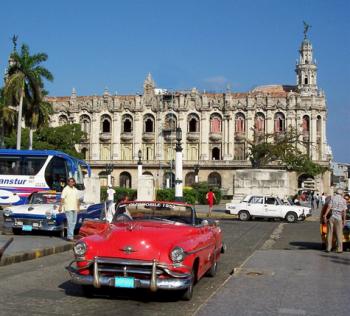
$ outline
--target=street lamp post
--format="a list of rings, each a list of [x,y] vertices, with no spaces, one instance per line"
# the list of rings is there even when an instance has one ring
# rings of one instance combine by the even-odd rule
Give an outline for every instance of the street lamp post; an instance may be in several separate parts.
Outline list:
[[[114,166],[112,163],[108,163],[110,164],[106,164],[106,168],[107,180],[107,186],[110,187],[112,186],[112,177],[111,173],[113,172]]]
[[[182,131],[180,127],[176,128],[176,141],[177,141],[176,145],[175,168],[175,201],[182,201],[183,199],[183,186],[182,175],[183,171],[182,152],[182,148],[181,144],[182,136]]]
[[[196,185],[199,181],[199,164],[195,164],[197,165],[194,165],[195,179],[195,180]]]
[[[141,158],[142,160],[142,153],[141,148],[138,152],[138,181],[139,181],[142,175],[142,167],[143,169]]]

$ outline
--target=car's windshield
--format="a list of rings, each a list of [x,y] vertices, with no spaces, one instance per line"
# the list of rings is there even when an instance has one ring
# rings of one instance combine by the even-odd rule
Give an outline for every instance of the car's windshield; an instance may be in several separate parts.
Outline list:
[[[134,220],[150,220],[169,221],[182,223],[189,224],[193,224],[195,220],[195,215],[192,207],[184,205],[172,203],[154,202],[132,202],[130,203],[120,204],[117,209],[114,216],[113,221],[118,221],[119,218],[127,216]]]
[[[59,202],[59,200],[56,194],[48,193],[33,193],[30,198],[29,201],[30,204],[54,204]]]

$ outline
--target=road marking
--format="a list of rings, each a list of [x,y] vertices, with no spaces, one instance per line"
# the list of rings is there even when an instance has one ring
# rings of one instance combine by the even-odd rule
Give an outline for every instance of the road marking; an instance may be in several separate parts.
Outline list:
[[[278,239],[280,239],[282,233],[285,225],[287,224],[285,223],[280,223],[275,229],[270,236],[270,238],[266,241],[265,242],[261,248],[261,250],[266,250],[271,249],[274,244],[275,244]]]

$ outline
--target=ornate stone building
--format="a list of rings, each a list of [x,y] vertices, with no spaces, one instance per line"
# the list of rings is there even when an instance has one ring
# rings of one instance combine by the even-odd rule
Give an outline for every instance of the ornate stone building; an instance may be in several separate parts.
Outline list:
[[[291,126],[302,132],[304,144],[300,148],[309,154],[312,159],[324,165],[329,164],[329,153],[326,137],[326,121],[327,115],[325,94],[317,87],[317,67],[313,57],[313,50],[310,41],[305,37],[301,44],[299,60],[296,65],[296,85],[275,85],[261,86],[244,93],[237,92],[213,93],[200,92],[196,89],[170,92],[166,90],[157,89],[150,73],[144,82],[142,95],[111,95],[106,89],[102,96],[77,96],[75,89],[69,97],[50,97],[49,101],[53,103],[55,113],[52,119],[52,127],[73,122],[80,123],[87,136],[84,142],[77,145],[91,165],[94,172],[101,175],[105,174],[106,165],[112,163],[113,171],[114,185],[137,188],[137,171],[138,151],[142,151],[143,172],[154,176],[157,187],[164,187],[168,177],[171,186],[174,182],[174,172],[172,161],[175,157],[175,127],[182,127],[183,159],[183,172],[184,186],[194,182],[196,165],[199,165],[199,181],[207,181],[222,188],[223,192],[230,195],[234,193],[234,179],[236,170],[250,168],[251,164],[247,157],[248,146],[246,139],[253,139],[254,130],[260,133],[282,133]],[[329,172],[314,179],[317,190],[327,192],[329,188]],[[290,172],[291,193],[301,186],[303,181],[310,177]]]

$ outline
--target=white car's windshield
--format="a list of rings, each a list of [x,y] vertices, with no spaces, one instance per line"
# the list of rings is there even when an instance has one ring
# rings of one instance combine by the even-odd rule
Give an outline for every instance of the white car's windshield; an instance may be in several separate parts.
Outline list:
[[[56,194],[48,193],[33,193],[30,198],[29,201],[30,204],[55,204],[59,202],[59,200]]]

